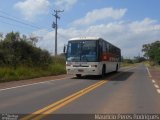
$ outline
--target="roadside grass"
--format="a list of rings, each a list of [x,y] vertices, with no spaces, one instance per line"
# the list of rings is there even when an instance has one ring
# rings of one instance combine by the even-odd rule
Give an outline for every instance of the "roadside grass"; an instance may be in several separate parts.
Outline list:
[[[19,66],[21,67],[17,67],[16,69],[9,67],[1,67],[0,70],[0,82],[5,82],[15,80],[27,79],[37,77],[42,73],[41,70],[42,69],[34,68],[25,67]]]
[[[157,66],[157,68],[160,72],[160,66]]]
[[[155,66],[154,62],[150,61],[144,61],[146,62],[142,62],[146,65],[144,66],[150,67],[154,67]]]
[[[0,82],[19,81],[17,80],[20,80],[29,79],[41,77],[56,75],[64,74],[66,73],[65,64],[65,59],[63,58],[55,58],[54,56],[53,61],[48,67],[30,67],[23,65],[19,66],[18,65],[16,69],[12,67],[10,67],[4,66],[0,67]]]
[[[51,75],[55,75],[64,74],[66,73],[65,66],[61,64],[53,64],[55,65],[51,65],[49,68],[50,73],[51,71]]]
[[[146,67],[148,67],[150,69],[155,69],[153,70],[159,71],[160,74],[160,65],[156,64],[152,61],[145,61],[144,63]],[[159,79],[160,81],[160,78]]]
[[[156,64],[152,61],[146,61],[144,62],[145,66],[152,68],[156,68],[156,69],[160,70],[160,65]]]
[[[156,68],[154,69],[157,69],[160,73],[160,65],[153,66]]]

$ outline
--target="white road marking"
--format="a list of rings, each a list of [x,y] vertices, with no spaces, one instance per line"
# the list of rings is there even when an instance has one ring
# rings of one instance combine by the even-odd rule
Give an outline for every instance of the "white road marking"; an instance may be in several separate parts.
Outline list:
[[[155,80],[152,80],[153,83],[155,83]]]
[[[157,88],[158,88],[160,87],[156,84],[153,85]]]
[[[160,94],[160,89],[158,88],[160,88],[156,83],[155,85],[156,81],[154,80],[152,80],[152,82],[154,85],[158,93]],[[149,67],[146,67],[148,74],[150,78],[152,77],[150,72],[148,68]]]
[[[160,95],[160,89],[157,89],[157,91]]]
[[[148,68],[149,67],[146,68],[148,73],[149,77],[152,77],[150,72]]]
[[[52,80],[41,82],[29,84],[18,86],[8,88],[0,89],[0,93],[2,91],[13,89],[24,87],[29,86],[35,85],[42,84],[49,82],[53,82],[54,81],[66,79],[70,78],[72,77],[67,77],[65,78],[64,78]]]

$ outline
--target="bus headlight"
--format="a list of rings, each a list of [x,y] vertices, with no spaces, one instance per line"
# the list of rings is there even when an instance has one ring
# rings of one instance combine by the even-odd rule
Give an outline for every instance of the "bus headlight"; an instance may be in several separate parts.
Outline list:
[[[68,67],[72,65],[70,64],[66,64],[67,67],[68,65]]]

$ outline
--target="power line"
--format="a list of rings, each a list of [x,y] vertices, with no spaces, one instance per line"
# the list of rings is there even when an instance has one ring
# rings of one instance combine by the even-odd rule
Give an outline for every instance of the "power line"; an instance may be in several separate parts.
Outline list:
[[[24,27],[31,30],[35,29],[36,28],[31,28],[27,26],[24,26],[13,24],[7,22],[1,21],[0,22],[11,26],[20,27],[20,28]]]
[[[10,13],[5,12],[1,10],[0,9],[0,13],[1,13],[8,16],[13,19],[21,22],[25,24],[26,24],[37,27],[42,28],[40,26],[36,26],[31,24],[29,24],[23,21],[25,20],[21,19],[9,14]]]
[[[33,28],[40,29],[42,28],[32,25],[31,25],[27,23],[22,22],[18,20],[8,17],[0,15],[1,18],[7,19],[18,23],[32,27]]]
[[[2,13],[3,14],[11,17],[18,20],[25,21],[21,19],[11,15],[8,13],[1,10],[0,9],[0,13]]]
[[[24,22],[25,21],[21,19],[11,15],[8,13],[1,10],[0,9],[0,13],[1,13],[5,15],[7,15],[5,16],[4,16],[0,15],[1,18],[7,19],[21,24],[31,27],[35,29],[41,29],[44,27],[40,26],[34,25]],[[49,28],[45,28],[45,29],[50,30]],[[5,17],[8,16],[10,17]]]
[[[8,25],[17,26],[17,25],[12,24],[7,22],[1,21],[0,22]],[[21,27],[23,26],[18,26],[20,27]]]

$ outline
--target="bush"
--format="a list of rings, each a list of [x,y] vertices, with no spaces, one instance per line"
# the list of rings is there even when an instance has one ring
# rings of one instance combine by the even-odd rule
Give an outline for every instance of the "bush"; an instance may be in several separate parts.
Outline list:
[[[0,41],[0,82],[2,82],[14,80],[19,80],[33,78],[37,77],[53,75],[57,75],[66,73],[65,66],[65,57],[61,55],[62,56],[51,57],[51,56],[48,51],[37,48],[31,41],[26,38],[21,38],[19,34],[20,33],[16,33],[12,32],[7,34],[3,41]]]
[[[15,33],[11,32],[13,33],[8,33],[3,41],[0,42],[0,59],[1,57],[0,64],[1,66],[4,65],[10,66],[15,68],[20,65],[25,65],[23,64],[30,66],[49,66],[49,65],[51,62],[51,57],[48,51],[44,50],[41,49],[36,47],[32,44],[26,40],[20,37],[18,34],[20,33]],[[18,35],[19,36],[19,38],[15,37]]]
[[[142,50],[143,53],[144,51],[144,56],[148,58],[149,58],[150,61],[154,62],[154,64],[160,64],[160,41],[156,41],[150,44],[144,44]]]

